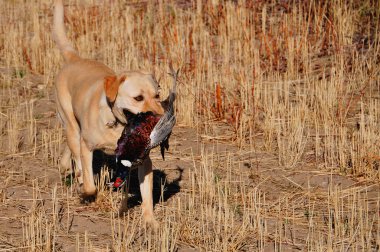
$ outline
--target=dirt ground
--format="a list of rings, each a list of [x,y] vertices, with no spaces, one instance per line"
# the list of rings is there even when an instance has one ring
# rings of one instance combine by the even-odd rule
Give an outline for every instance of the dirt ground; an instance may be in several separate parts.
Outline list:
[[[60,171],[59,163],[65,136],[57,118],[53,88],[55,76],[64,62],[51,37],[52,0],[0,0],[0,60],[0,251],[299,251],[380,251],[380,153],[380,63],[379,48],[380,6],[378,1],[127,1],[65,0],[65,20],[68,36],[81,56],[99,60],[117,71],[128,69],[143,69],[154,72],[162,84],[163,94],[167,94],[170,81],[167,77],[168,62],[181,69],[176,108],[178,122],[170,139],[170,148],[163,161],[157,148],[151,154],[154,167],[154,213],[160,225],[156,232],[142,224],[139,187],[135,170],[130,171],[127,182],[128,192],[110,190],[105,184],[114,178],[115,158],[97,152],[93,160],[98,194],[94,201],[82,201],[77,192],[77,184],[70,171]]]
[[[276,155],[263,151],[263,138],[258,134],[255,139],[256,144],[253,151],[247,151],[226,140],[210,139],[197,133],[197,129],[177,125],[170,140],[170,147],[164,162],[156,148],[151,155],[154,166],[154,191],[155,213],[161,223],[167,221],[165,209],[178,207],[178,200],[192,193],[191,174],[196,166],[200,166],[205,152],[218,156],[218,162],[233,162],[233,170],[227,171],[224,164],[213,163],[213,167],[216,177],[224,181],[228,176],[229,186],[239,183],[246,191],[259,190],[265,197],[265,203],[260,206],[265,212],[264,216],[266,232],[262,249],[266,251],[302,251],[308,249],[303,245],[310,232],[307,221],[311,204],[315,216],[326,220],[328,213],[326,199],[336,187],[343,192],[354,191],[365,192],[366,198],[372,199],[369,214],[377,209],[376,200],[379,196],[379,185],[320,169],[306,156],[303,162],[291,169],[280,168]],[[114,223],[121,204],[120,192],[110,192],[103,188],[96,202],[82,202],[76,190],[76,184],[71,179],[69,173],[61,173],[57,165],[52,165],[41,157],[41,151],[34,156],[25,147],[21,146],[21,152],[11,155],[1,155],[0,162],[0,194],[1,198],[0,211],[0,251],[18,251],[23,249],[38,248],[42,250],[34,237],[31,245],[30,240],[33,235],[46,242],[46,223],[55,218],[57,223],[54,227],[54,237],[53,250],[64,251],[86,250],[91,251],[106,251],[114,249],[115,241]],[[46,97],[35,101],[34,115],[39,119],[37,123],[38,131],[57,125],[54,97],[51,89]],[[125,212],[128,216],[139,219],[140,208],[140,197],[136,170],[130,171],[128,208]],[[286,215],[281,211],[292,211],[292,217],[306,220],[294,222],[288,231],[284,226],[284,240],[279,243],[275,241],[279,231],[279,216]],[[179,251],[199,251],[204,250],[195,242],[183,242],[180,235],[175,247]],[[106,157],[98,151],[94,163],[99,174],[102,162],[109,162],[112,168],[112,157]],[[249,251],[257,249],[256,238],[247,236],[244,245],[238,250]],[[133,237],[135,244],[144,239],[145,228],[139,220],[137,235]],[[36,77],[27,76],[21,81],[21,85],[29,79]],[[223,124],[215,125],[223,130]],[[112,202],[108,197],[115,195]]]

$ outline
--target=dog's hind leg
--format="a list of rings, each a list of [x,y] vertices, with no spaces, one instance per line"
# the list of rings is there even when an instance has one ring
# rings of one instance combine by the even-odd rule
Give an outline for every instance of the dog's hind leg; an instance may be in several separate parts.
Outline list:
[[[81,160],[80,139],[80,137],[79,126],[75,127],[74,125],[70,126],[67,126],[66,131],[67,137],[67,141],[75,162],[75,177],[76,177],[79,184],[80,185],[84,184],[83,183],[82,165]]]
[[[72,109],[68,103],[62,103],[67,106],[64,108],[59,100],[57,104],[60,119],[61,119],[66,132],[67,144],[69,150],[65,150],[62,157],[62,161],[63,161],[65,166],[72,161],[66,156],[70,156],[69,151],[71,153],[75,162],[74,170],[75,172],[75,177],[80,185],[84,184],[83,183],[82,170],[80,147],[80,128],[72,111]]]
[[[96,195],[96,189],[94,181],[92,166],[93,156],[93,150],[90,150],[87,145],[83,138],[80,139],[80,144],[81,162],[83,170],[83,186],[81,189],[82,195],[85,197],[92,196]]]
[[[61,174],[65,174],[72,171],[72,166],[71,153],[70,149],[67,144],[65,144],[59,164],[59,167]]]

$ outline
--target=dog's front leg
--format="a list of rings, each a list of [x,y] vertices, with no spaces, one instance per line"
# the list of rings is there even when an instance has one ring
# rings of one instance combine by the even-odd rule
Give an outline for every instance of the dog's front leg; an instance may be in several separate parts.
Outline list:
[[[83,184],[81,190],[82,196],[85,197],[92,196],[96,194],[96,188],[94,182],[93,171],[92,167],[93,155],[93,151],[89,149],[83,138],[81,136],[80,147],[82,168],[83,170]]]
[[[158,224],[154,217],[153,212],[153,197],[152,193],[153,187],[153,178],[152,163],[149,157],[143,161],[142,165],[138,167],[138,174],[140,186],[140,190],[142,199],[142,213],[144,221],[151,226],[156,229],[158,226]]]

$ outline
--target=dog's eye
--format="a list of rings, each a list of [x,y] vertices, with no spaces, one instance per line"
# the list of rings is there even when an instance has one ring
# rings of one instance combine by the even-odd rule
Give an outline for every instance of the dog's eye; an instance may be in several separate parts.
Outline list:
[[[138,95],[140,96],[138,96],[133,98],[137,101],[142,101],[144,99],[142,95]]]
[[[158,94],[156,94],[155,99],[159,99],[160,97],[160,95]]]

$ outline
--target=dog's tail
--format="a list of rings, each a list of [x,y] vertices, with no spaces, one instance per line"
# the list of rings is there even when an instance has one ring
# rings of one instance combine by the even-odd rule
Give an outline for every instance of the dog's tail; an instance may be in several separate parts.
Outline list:
[[[52,35],[53,33],[53,38],[56,43],[58,46],[66,62],[72,61],[80,58],[77,52],[73,47],[66,35],[64,23],[64,9],[63,5],[62,0],[55,0],[54,5],[54,13],[53,30]]]

